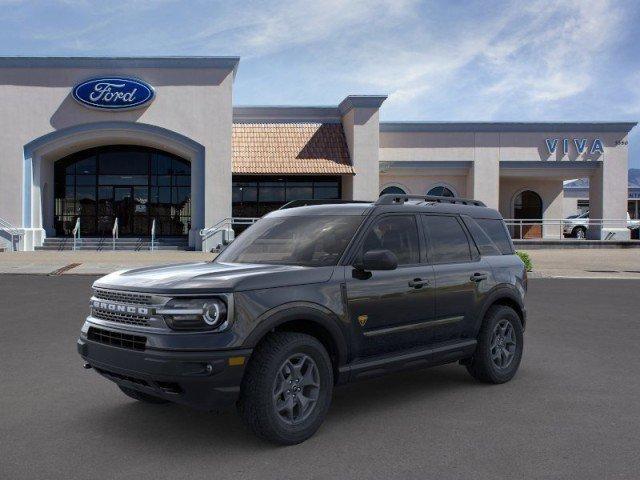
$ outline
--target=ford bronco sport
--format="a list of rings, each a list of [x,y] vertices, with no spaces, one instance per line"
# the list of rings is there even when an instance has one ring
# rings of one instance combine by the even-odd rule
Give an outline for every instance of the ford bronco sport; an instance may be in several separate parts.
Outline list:
[[[89,314],[83,326],[77,347],[86,365],[118,385],[125,395],[146,403],[174,402],[212,411],[236,403],[243,419],[258,436],[284,445],[305,441],[319,428],[329,408],[335,385],[394,371],[459,361],[479,381],[500,384],[513,378],[521,361],[526,314],[524,301],[528,278],[523,264],[516,254],[501,215],[478,201],[457,198],[383,194],[376,202],[351,202],[301,206],[288,205],[265,216],[234,240],[213,262],[150,267],[112,273],[94,282]]]

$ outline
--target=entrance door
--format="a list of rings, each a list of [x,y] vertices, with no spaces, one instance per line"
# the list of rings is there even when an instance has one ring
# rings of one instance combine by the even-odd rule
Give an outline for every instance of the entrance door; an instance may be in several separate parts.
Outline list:
[[[113,207],[114,217],[111,222],[112,226],[116,218],[118,219],[119,233],[122,236],[149,236],[148,207],[149,194],[147,187],[133,186],[119,186],[113,188]]]
[[[516,198],[514,204],[514,219],[523,221],[517,223],[515,227],[514,237],[522,239],[542,238],[542,227],[541,222],[543,213],[542,210],[542,199],[537,193],[527,190],[520,193]]]

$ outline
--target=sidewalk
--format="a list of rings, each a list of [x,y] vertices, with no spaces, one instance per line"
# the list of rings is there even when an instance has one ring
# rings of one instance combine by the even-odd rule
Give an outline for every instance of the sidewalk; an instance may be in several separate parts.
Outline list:
[[[8,252],[0,253],[0,274],[12,273],[33,274],[82,274],[103,275],[117,270],[161,264],[209,261],[214,258],[214,254],[201,252],[182,251],[129,252],[43,251],[35,252]],[[579,249],[573,250],[561,249],[533,250],[527,251],[532,259],[534,271],[529,275],[533,278],[611,278],[640,279],[640,249]],[[67,267],[64,272],[56,272]]]
[[[210,253],[189,251],[120,252],[106,251],[102,252],[86,251],[35,251],[33,252],[6,252],[0,253],[0,273],[49,274],[73,264],[80,264],[63,273],[68,274],[106,274],[118,270],[152,265],[206,261],[213,259],[214,255]]]

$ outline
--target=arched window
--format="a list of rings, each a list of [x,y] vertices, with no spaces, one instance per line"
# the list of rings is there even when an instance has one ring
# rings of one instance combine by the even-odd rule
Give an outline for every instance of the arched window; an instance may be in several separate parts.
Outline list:
[[[442,185],[438,185],[430,189],[427,193],[427,195],[435,196],[454,197],[455,197],[455,195],[451,189],[446,186]]]
[[[381,191],[380,195],[391,194],[399,194],[403,195],[407,193],[401,188],[397,186],[388,186]]]
[[[54,223],[57,235],[70,236],[78,216],[81,222],[81,232],[83,236],[109,237],[117,218],[120,236],[141,237],[150,235],[152,224],[156,220],[156,233],[160,236],[180,236],[188,234],[191,222],[191,167],[188,161],[167,152],[145,147],[125,145],[114,145],[95,148],[78,152],[54,162]]]

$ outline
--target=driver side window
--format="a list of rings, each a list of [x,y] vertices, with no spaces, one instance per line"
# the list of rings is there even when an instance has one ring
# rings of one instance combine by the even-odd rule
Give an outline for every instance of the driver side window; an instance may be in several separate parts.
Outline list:
[[[414,216],[393,215],[384,217],[376,221],[369,230],[365,238],[361,252],[361,256],[368,251],[373,250],[388,250],[394,253],[398,260],[398,265],[406,265],[419,263],[419,245],[417,225]]]

